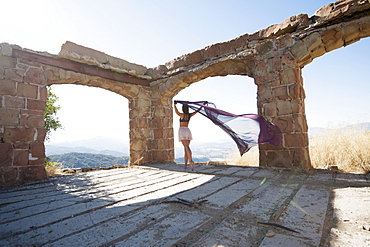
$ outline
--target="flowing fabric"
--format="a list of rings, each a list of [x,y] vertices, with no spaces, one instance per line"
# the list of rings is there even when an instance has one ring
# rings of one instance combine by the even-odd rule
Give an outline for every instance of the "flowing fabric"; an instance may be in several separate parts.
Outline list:
[[[258,144],[271,144],[277,146],[281,143],[282,138],[280,129],[274,124],[265,120],[262,116],[255,114],[247,114],[237,115],[217,109],[213,103],[206,101],[197,101],[195,102],[174,100],[174,102],[183,104],[205,116],[227,133],[236,143],[241,156],[252,147]]]

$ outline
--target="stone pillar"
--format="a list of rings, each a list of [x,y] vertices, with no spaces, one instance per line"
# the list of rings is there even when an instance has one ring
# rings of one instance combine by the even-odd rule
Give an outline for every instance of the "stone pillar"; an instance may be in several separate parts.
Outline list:
[[[174,161],[174,141],[172,107],[172,99],[164,97],[154,97],[152,100],[152,119],[151,123],[152,139],[152,156],[153,162],[166,163],[170,163]]]
[[[148,92],[147,98],[142,92],[135,98],[129,100],[129,121],[130,153],[130,165],[136,164],[136,165],[150,162],[152,160],[151,145],[151,133],[150,129],[151,113],[151,102],[150,97]]]
[[[301,167],[308,170],[311,166],[308,148],[308,127],[306,121],[304,102],[305,96],[303,86],[303,81],[300,68],[294,63],[294,59],[288,54],[276,56],[257,62],[255,82],[258,87],[258,110],[260,115],[264,116],[267,120],[276,124],[280,129],[283,134],[282,143],[277,147],[270,145],[260,145],[260,166],[291,167]]]
[[[142,88],[137,97],[129,100],[130,114],[130,130],[129,134],[130,138],[130,165],[136,165],[148,163],[164,163],[173,162],[174,158],[172,115],[172,99],[160,96],[158,92],[151,92],[151,90]],[[151,94],[158,95],[153,97],[154,96]]]
[[[44,127],[44,119],[43,119],[47,96],[46,81],[44,74],[40,65],[11,57],[12,53],[12,47],[8,44],[0,44],[0,185],[4,186],[18,184],[48,178],[44,167],[45,157],[44,139],[46,134]]]

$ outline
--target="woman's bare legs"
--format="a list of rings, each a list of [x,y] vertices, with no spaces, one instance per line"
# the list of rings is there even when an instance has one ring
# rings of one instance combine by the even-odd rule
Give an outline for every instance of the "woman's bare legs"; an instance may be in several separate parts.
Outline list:
[[[184,161],[185,165],[184,168],[187,169],[188,159],[188,150],[186,146],[187,145],[183,143],[184,147]]]
[[[187,168],[187,164],[189,160],[190,162],[190,166],[193,172],[194,170],[194,165],[193,167],[194,163],[192,157],[192,152],[190,148],[190,140],[181,140],[182,143],[184,147],[184,157],[185,165],[185,169]]]

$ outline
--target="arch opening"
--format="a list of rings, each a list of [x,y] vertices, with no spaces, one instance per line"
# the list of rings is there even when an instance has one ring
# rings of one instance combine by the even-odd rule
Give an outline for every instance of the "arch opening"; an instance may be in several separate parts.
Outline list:
[[[46,156],[60,155],[70,153],[83,153],[105,155],[117,157],[126,157],[128,163],[129,151],[129,140],[128,101],[125,97],[110,91],[100,88],[69,84],[55,84],[51,86],[52,91],[59,99],[57,103],[61,108],[57,115],[64,128],[51,133],[51,137],[49,142],[45,142]],[[110,166],[107,164],[99,166]],[[59,160],[64,157],[58,157]],[[98,156],[102,158],[105,156]]]
[[[258,113],[257,106],[257,87],[254,83],[253,78],[245,76],[230,75],[228,76],[222,76],[210,77],[192,84],[178,93],[173,100],[178,100],[195,101],[206,100],[215,104],[219,109],[236,114]],[[259,158],[258,146],[254,147],[247,153],[241,157],[233,140],[222,130],[208,119],[200,114],[193,117],[189,125],[193,135],[193,140],[191,143],[194,161],[202,163],[209,162],[222,162],[230,164],[258,166]],[[175,163],[183,163],[183,147],[178,138],[179,119],[174,111],[173,128],[174,126],[175,156]]]
[[[304,81],[306,94],[306,115],[309,128],[309,140],[310,156],[313,168],[320,168],[326,166],[336,166],[341,170],[347,172],[359,172],[358,167],[361,162],[357,161],[357,165],[348,160],[359,160],[357,158],[363,154],[356,153],[353,157],[349,157],[350,153],[358,152],[364,149],[370,140],[363,134],[370,130],[370,115],[365,107],[370,104],[370,100],[367,94],[370,90],[370,85],[368,82],[368,65],[370,61],[370,39],[366,38],[348,46],[330,52],[330,53],[318,58],[312,63],[306,66],[303,70]],[[354,131],[357,129],[362,129],[359,137]],[[338,153],[342,154],[339,156],[335,155]]]

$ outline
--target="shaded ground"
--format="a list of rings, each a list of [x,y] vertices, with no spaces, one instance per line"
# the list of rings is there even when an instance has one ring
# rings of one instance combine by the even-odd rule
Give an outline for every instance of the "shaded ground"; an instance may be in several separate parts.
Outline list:
[[[290,171],[219,165],[211,166],[196,166],[196,172],[185,171],[182,165],[169,164],[130,168],[126,168],[86,172],[58,177],[45,181],[15,187],[0,191],[0,246],[175,246],[270,246],[370,246],[370,188],[369,175],[362,175],[327,173],[317,171],[312,174],[306,174]],[[258,223],[260,222],[274,223],[289,229]],[[185,205],[189,202],[203,202],[204,203]],[[180,203],[178,198],[186,200]]]

